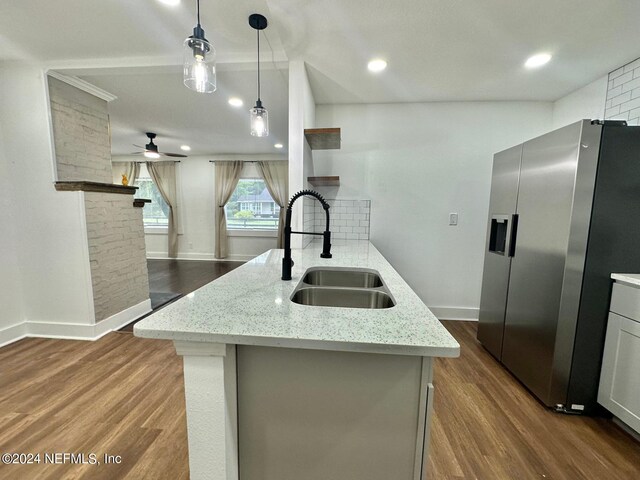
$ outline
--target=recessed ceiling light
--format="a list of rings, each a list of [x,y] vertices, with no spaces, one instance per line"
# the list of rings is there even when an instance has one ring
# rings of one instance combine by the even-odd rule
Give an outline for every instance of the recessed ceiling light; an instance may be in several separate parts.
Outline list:
[[[183,145],[179,148],[181,148],[181,150],[186,151],[190,151],[191,149],[191,147],[187,145]]]
[[[537,68],[544,65],[550,61],[552,57],[549,53],[540,53],[529,57],[525,63],[525,67],[530,68]]]
[[[278,149],[282,149],[283,148],[283,144],[279,143],[275,143],[277,144],[274,144],[274,147]]]
[[[369,60],[368,67],[369,71],[374,72],[380,72],[386,69],[387,65],[387,61],[380,59],[374,59],[370,61]]]
[[[180,5],[180,0],[159,0],[161,4],[162,3],[171,6],[177,6],[179,3]]]
[[[243,106],[243,100],[237,97],[231,97],[230,99],[229,97],[228,103],[232,106],[236,107],[240,107]]]

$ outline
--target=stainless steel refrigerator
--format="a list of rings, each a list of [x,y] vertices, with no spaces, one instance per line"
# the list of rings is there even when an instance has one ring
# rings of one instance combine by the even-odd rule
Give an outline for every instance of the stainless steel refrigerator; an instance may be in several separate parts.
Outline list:
[[[597,408],[596,400],[611,288],[611,272],[640,272],[640,127],[626,126],[625,122],[607,122],[584,120],[557,130],[496,154],[494,158],[489,217],[477,338],[515,376],[546,405],[570,413],[593,413]]]

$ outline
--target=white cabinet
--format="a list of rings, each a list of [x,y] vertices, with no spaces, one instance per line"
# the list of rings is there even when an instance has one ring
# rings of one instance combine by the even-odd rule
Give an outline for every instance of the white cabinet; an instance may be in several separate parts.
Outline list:
[[[621,284],[615,283],[613,289],[612,301],[608,323],[598,397],[598,402],[629,426],[640,434],[640,289]]]

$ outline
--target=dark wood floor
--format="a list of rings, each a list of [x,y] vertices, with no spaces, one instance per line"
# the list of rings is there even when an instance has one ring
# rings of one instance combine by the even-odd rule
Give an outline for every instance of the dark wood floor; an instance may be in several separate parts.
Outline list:
[[[244,263],[235,261],[201,261],[166,259],[149,259],[147,261],[152,308],[155,311],[177,300],[182,296],[188,294],[238,267]],[[150,314],[146,314],[120,329],[131,333],[135,324]],[[154,305],[155,300],[165,298],[159,305]],[[170,293],[179,295],[166,295]],[[154,294],[159,295],[154,298]]]
[[[155,292],[173,292],[183,294],[189,293],[197,289],[240,266],[244,262],[228,261],[201,261],[166,259],[153,259],[147,261],[149,277],[150,291]]]
[[[118,465],[0,465],[0,479],[188,479],[188,460],[182,364],[170,341],[138,339],[129,333],[116,332],[93,342],[47,339],[25,339],[0,349],[0,452],[65,452],[122,455],[122,463]],[[479,479],[630,480],[640,478],[640,445],[608,420],[556,414],[543,407],[480,346],[475,338],[475,324],[471,322],[443,322],[461,344],[462,356],[458,359],[437,359],[435,369],[436,396],[428,475],[430,479]]]

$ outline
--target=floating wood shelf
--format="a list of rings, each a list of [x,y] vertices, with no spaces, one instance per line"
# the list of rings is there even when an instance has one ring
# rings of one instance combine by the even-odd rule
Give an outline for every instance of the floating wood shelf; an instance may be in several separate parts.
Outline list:
[[[59,181],[55,183],[55,189],[59,191],[82,191],[89,192],[110,193],[134,195],[138,187],[104,183],[85,181]]]
[[[147,203],[151,203],[151,199],[135,198],[134,198],[133,202],[133,206],[137,208],[142,208]]]
[[[321,186],[340,186],[340,176],[319,176],[317,177],[307,177],[307,181],[316,187]]]
[[[305,129],[304,131],[307,142],[312,150],[340,149],[341,143],[340,128],[317,128],[313,129]]]

